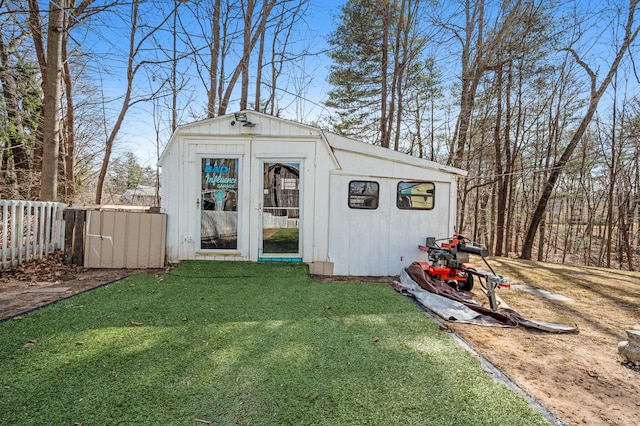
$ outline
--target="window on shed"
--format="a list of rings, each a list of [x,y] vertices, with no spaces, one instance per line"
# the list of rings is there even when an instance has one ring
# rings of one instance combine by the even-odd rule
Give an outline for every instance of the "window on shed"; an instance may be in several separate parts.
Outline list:
[[[372,181],[351,181],[349,184],[349,198],[348,203],[350,208],[359,209],[378,209],[379,193],[379,183]]]
[[[397,207],[400,209],[407,209],[430,210],[434,208],[435,186],[433,182],[407,181],[398,182],[397,191]]]

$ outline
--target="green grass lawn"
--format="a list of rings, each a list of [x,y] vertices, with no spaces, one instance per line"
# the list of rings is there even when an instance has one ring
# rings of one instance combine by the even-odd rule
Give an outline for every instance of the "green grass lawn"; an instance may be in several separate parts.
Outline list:
[[[164,276],[137,275],[25,315],[22,320],[0,323],[0,425],[203,425],[387,425],[528,425],[547,424],[526,402],[485,373],[475,359],[390,285],[366,283],[327,283],[310,280],[305,264],[185,262]]]
[[[299,249],[299,230],[296,228],[289,228],[285,229],[281,229],[269,238],[263,241],[263,249],[264,253],[297,253]]]

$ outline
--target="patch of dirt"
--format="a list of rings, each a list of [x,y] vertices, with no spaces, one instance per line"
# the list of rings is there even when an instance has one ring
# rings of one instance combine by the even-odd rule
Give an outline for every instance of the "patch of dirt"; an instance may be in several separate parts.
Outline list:
[[[501,328],[452,323],[446,325],[493,363],[522,388],[571,425],[610,425],[625,426],[640,425],[640,367],[628,364],[618,355],[617,344],[626,339],[626,331],[640,324],[640,273],[530,262],[520,260],[499,258],[489,260],[497,273],[505,275],[515,284],[526,284],[551,293],[568,297],[571,301],[552,300],[514,288],[497,290],[499,297],[510,307],[529,319],[579,326],[580,334],[554,334],[519,328]],[[0,319],[5,319],[35,308],[137,273],[162,273],[167,270],[87,269],[67,265],[59,255],[45,260],[25,265],[0,273]],[[360,277],[324,277],[329,281],[367,281]],[[487,302],[477,283],[472,293],[478,301]],[[391,283],[393,278],[387,277],[370,281]]]
[[[59,252],[46,258],[16,266],[8,270],[0,272],[0,321],[18,316],[23,313],[74,295],[123,278],[136,273],[164,273],[166,269],[88,269],[75,265],[66,264],[64,253]]]
[[[620,356],[617,351],[618,343],[627,339],[625,331],[640,325],[640,274],[615,270],[529,262],[521,260],[500,258],[489,260],[496,273],[506,275],[515,284],[526,284],[553,294],[568,297],[570,301],[553,300],[515,288],[498,290],[497,294],[508,306],[529,319],[568,325],[577,324],[581,331],[577,334],[554,334],[522,328],[501,328],[452,323],[446,324],[455,332],[505,373],[522,388],[571,425],[616,425],[623,426],[640,425],[640,369]],[[472,293],[478,302],[486,303],[487,299],[476,284]]]

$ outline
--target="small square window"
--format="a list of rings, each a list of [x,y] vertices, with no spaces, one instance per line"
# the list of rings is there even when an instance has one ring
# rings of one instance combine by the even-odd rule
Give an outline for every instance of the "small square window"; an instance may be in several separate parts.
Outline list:
[[[404,181],[398,183],[397,190],[397,207],[400,209],[430,210],[434,208],[435,186],[433,182],[424,182],[416,181],[408,182]]]
[[[348,203],[350,208],[359,209],[378,209],[379,193],[379,183],[372,181],[351,181],[349,184],[349,199]]]

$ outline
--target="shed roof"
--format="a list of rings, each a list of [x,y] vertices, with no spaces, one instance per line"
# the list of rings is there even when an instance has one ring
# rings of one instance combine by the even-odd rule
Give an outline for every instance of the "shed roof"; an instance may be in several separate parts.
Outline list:
[[[132,189],[126,190],[120,197],[128,202],[132,202],[135,197],[141,198],[146,197],[156,197],[156,188],[152,186],[140,185]]]
[[[245,139],[249,136],[264,138],[306,138],[313,137],[322,141],[332,153],[339,150],[385,160],[410,164],[416,166],[466,177],[467,172],[461,169],[441,164],[400,152],[367,143],[322,130],[316,127],[254,111],[241,111],[247,116],[247,122],[237,122],[235,113],[198,121],[179,126],[174,132],[159,159],[161,165],[166,155],[181,136],[197,138],[202,137],[223,137],[227,140],[231,138],[240,138]]]

